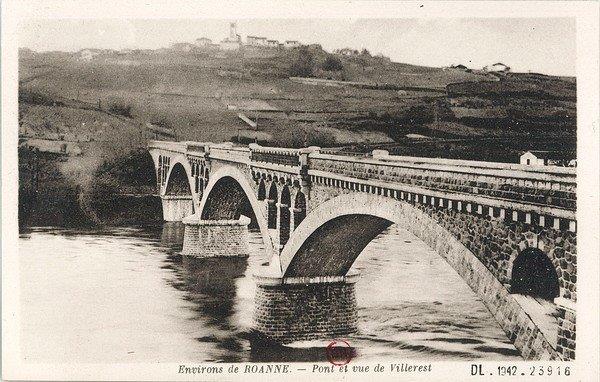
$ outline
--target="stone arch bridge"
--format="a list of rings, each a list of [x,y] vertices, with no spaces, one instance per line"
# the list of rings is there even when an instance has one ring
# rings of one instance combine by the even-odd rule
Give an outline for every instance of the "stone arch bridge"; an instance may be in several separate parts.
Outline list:
[[[148,146],[156,168],[158,190],[162,200],[164,220],[184,222],[185,228],[183,254],[193,256],[248,256],[247,229],[249,225],[259,229],[271,260],[255,277],[256,285],[254,324],[256,331],[268,339],[283,343],[304,339],[331,338],[357,331],[354,286],[360,276],[350,271],[353,262],[372,239],[392,224],[408,230],[425,242],[449,263],[481,299],[525,359],[571,359],[575,357],[576,258],[576,173],[574,168],[544,167],[456,160],[392,156],[385,151],[375,149],[369,158],[326,154],[317,147],[293,149],[194,142],[153,141]],[[525,294],[554,303],[556,318],[548,328],[547,319],[528,308]]]

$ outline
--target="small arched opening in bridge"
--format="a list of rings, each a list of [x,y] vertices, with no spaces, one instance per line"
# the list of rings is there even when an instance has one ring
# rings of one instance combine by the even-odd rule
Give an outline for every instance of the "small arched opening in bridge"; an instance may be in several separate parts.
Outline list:
[[[264,179],[260,179],[258,190],[258,200],[261,201],[265,200],[266,196],[266,189]]]
[[[525,248],[516,258],[513,263],[511,281],[511,292],[538,297],[548,300],[552,300],[559,296],[559,283],[557,274],[553,265],[549,258],[539,249],[535,248]]]
[[[232,177],[225,176],[218,179],[214,184],[210,190],[210,194],[206,198],[201,215],[201,219],[206,220],[238,220],[242,215],[250,218],[251,222],[248,228],[259,228],[256,215],[249,199],[244,190],[238,181]]]
[[[290,208],[291,198],[289,187],[285,185],[282,190],[281,197],[279,205],[280,227],[280,246],[284,246],[287,242],[289,238],[290,234],[291,214]]]
[[[271,184],[269,191],[267,203],[267,220],[269,229],[277,229],[277,214],[278,192],[275,180]]]
[[[187,174],[185,169],[181,163],[176,163],[173,167],[170,173],[167,184],[166,188],[165,195],[192,195],[192,190],[191,190]]]
[[[296,195],[294,206],[294,226],[297,227],[299,226],[306,216],[306,198],[303,192],[298,191]]]

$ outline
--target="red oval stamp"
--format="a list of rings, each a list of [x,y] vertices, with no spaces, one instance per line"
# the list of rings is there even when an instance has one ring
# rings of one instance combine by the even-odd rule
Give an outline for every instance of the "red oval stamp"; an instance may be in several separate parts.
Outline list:
[[[356,355],[356,350],[345,340],[333,340],[326,348],[326,353],[328,361],[332,364],[336,366],[341,366],[349,363]]]

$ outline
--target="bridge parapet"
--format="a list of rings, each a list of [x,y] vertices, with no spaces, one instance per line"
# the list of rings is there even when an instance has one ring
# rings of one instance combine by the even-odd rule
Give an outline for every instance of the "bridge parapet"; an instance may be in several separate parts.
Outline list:
[[[209,153],[210,152],[210,148],[213,143],[211,142],[199,142],[189,141],[184,143],[187,145],[185,146],[187,154],[193,156],[203,156]]]
[[[574,212],[576,208],[576,172],[575,168],[543,167],[469,161],[462,161],[427,158],[390,156],[383,152],[375,152],[373,158],[359,158],[315,153],[309,154],[309,175],[325,176],[329,173],[333,176],[341,176],[354,179],[392,183],[400,187],[405,186],[421,188],[427,190],[447,192],[467,196],[481,196],[498,200],[503,200],[562,209],[574,218]]]
[[[250,149],[247,147],[242,147],[234,146],[231,144],[214,144],[209,147],[209,157],[212,159],[216,159],[224,161],[235,162],[242,164],[249,165],[250,163]]]
[[[301,165],[300,156],[300,149],[296,149],[272,147],[265,147],[255,144],[250,145],[251,155],[251,160],[253,164],[264,163],[283,166],[298,167]]]
[[[149,150],[155,149],[162,150],[171,151],[181,153],[186,153],[186,142],[159,141],[150,141],[148,145]]]

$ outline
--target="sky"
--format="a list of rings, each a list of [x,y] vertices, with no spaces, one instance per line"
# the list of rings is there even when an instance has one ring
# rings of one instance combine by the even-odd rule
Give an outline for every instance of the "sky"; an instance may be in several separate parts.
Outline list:
[[[438,67],[454,64],[463,64],[471,68],[480,68],[500,61],[518,72],[535,72],[556,75],[574,76],[576,72],[576,27],[574,18],[410,18],[385,19],[251,19],[229,20],[205,19],[45,19],[23,21],[19,26],[19,46],[39,51],[57,50],[66,51],[76,51],[85,48],[147,48],[154,49],[168,46],[176,42],[193,42],[197,37],[208,37],[217,42],[228,35],[229,22],[237,21],[237,30],[244,40],[247,35],[257,35],[280,40],[292,39],[306,43],[319,43],[327,50],[349,47],[355,49],[367,48],[373,54],[381,53],[398,62]]]

